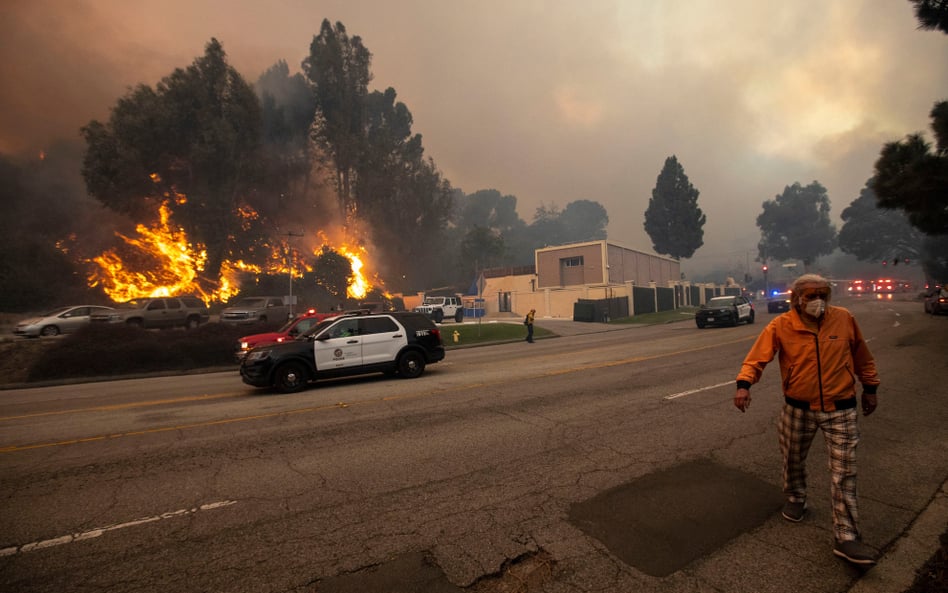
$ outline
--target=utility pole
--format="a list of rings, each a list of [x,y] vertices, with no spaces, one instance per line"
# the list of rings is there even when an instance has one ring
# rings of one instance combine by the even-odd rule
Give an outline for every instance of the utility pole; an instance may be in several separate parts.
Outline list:
[[[305,235],[301,233],[288,232],[283,234],[283,236],[287,237],[287,262],[289,273],[289,317],[294,318],[293,286],[294,263],[292,257],[292,251],[288,240],[293,237],[301,237]]]

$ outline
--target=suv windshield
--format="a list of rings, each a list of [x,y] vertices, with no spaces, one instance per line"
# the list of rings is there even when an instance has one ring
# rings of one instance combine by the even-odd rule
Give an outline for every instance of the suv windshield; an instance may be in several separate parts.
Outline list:
[[[339,317],[331,317],[320,322],[301,334],[300,334],[299,338],[305,338],[313,336],[319,333],[323,329],[328,326],[337,321],[338,321]]]
[[[708,304],[711,306],[728,306],[734,304],[734,297],[717,297],[711,299]]]

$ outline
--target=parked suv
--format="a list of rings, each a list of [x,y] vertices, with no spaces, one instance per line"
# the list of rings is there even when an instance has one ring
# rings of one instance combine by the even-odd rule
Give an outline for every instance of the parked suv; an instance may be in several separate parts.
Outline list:
[[[276,331],[256,334],[241,337],[238,341],[236,349],[236,358],[240,362],[252,348],[263,345],[282,342],[294,339],[325,319],[340,315],[340,312],[319,313],[314,309],[310,309],[305,313],[290,320]]]
[[[144,328],[163,328],[176,327],[195,328],[209,320],[209,310],[203,301],[193,296],[183,296],[179,297],[162,297],[133,299],[118,305],[113,310],[91,313],[90,323],[124,323]]]
[[[721,296],[712,298],[706,303],[701,305],[695,316],[696,323],[698,328],[703,328],[709,325],[725,324],[735,326],[741,322],[754,323],[755,317],[755,311],[749,299],[743,296]]]
[[[441,323],[446,318],[452,318],[457,322],[463,321],[463,306],[460,298],[455,296],[426,296],[422,304],[414,308],[414,311],[425,314],[437,323]]]
[[[257,296],[243,298],[237,303],[222,310],[219,322],[232,325],[247,325],[259,323],[273,322],[282,323],[290,317],[290,306],[284,303],[283,297],[275,296]]]
[[[924,308],[925,312],[934,315],[942,313],[948,313],[948,287],[937,287],[926,295],[924,301]]]
[[[322,321],[295,340],[253,348],[244,358],[239,369],[244,383],[258,387],[271,387],[285,393],[300,391],[311,381],[324,378],[380,372],[407,378],[416,378],[424,372],[426,365],[443,360],[445,351],[439,329],[423,314],[412,312],[393,312],[380,314],[349,313]]]

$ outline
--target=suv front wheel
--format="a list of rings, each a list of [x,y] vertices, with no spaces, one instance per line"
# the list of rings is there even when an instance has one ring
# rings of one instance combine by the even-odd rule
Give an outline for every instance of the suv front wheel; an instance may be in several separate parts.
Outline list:
[[[294,362],[289,362],[281,365],[276,369],[273,382],[276,389],[282,393],[291,393],[300,391],[304,388],[308,380],[306,371],[302,364]]]
[[[444,313],[442,309],[437,309],[433,311],[433,321],[436,323],[440,323],[443,321],[444,317]]]

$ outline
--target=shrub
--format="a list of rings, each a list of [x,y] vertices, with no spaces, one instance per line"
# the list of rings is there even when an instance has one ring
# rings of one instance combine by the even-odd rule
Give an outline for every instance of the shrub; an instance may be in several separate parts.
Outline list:
[[[246,328],[232,327],[217,323],[210,323],[193,330],[174,329],[161,331],[147,330],[121,324],[90,324],[73,334],[66,336],[44,351],[30,367],[27,377],[28,381],[84,377],[102,377],[119,374],[185,370],[208,367],[234,365],[234,350],[236,341],[247,332]]]

